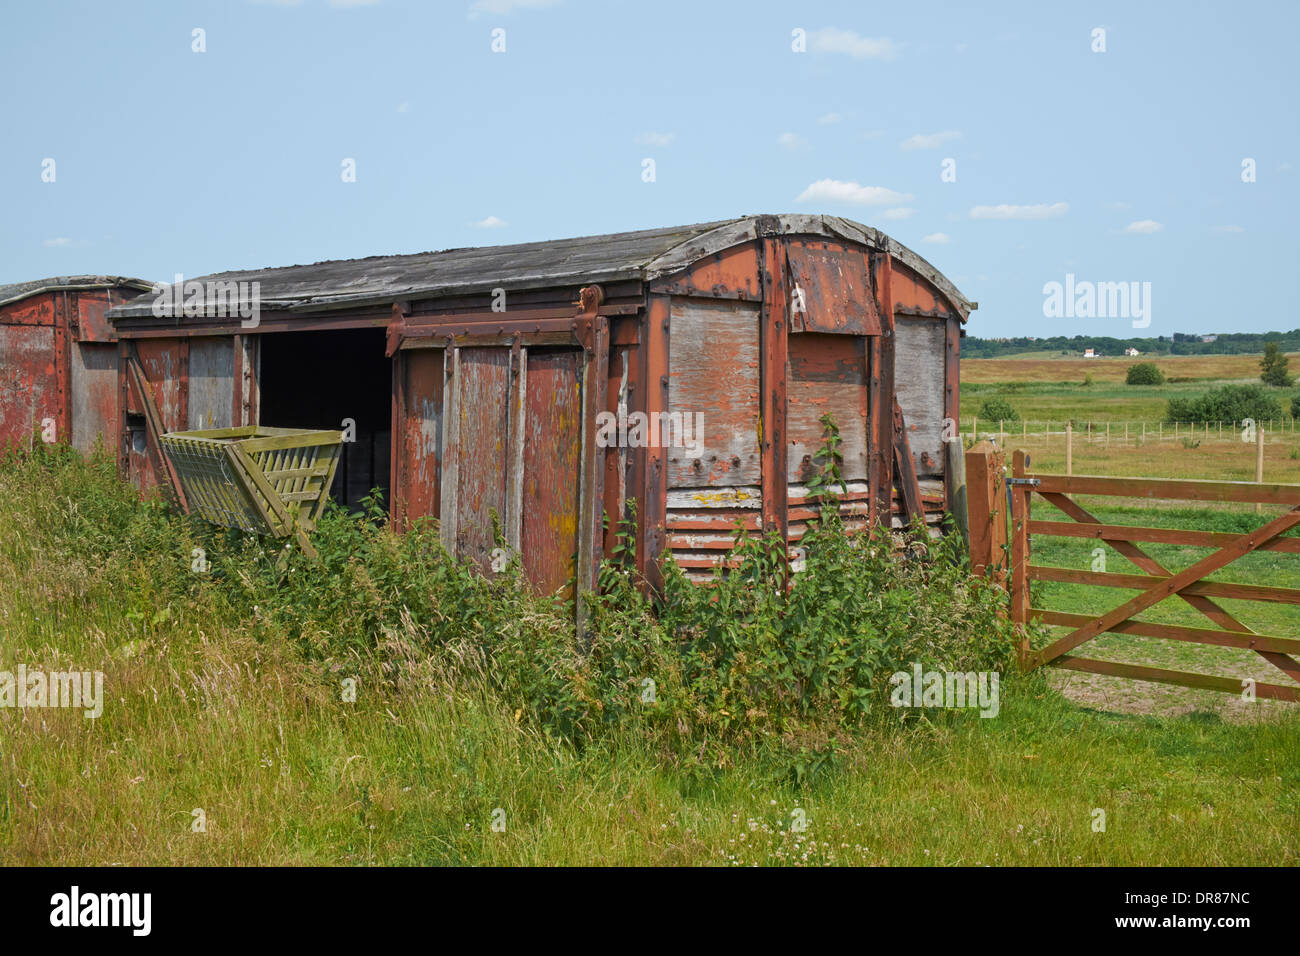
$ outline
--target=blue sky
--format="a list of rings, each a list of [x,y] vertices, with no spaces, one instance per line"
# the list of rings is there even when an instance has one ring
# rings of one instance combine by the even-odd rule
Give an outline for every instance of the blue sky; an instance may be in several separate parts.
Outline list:
[[[1167,335],[1175,331],[1257,331],[1300,327],[1292,290],[1299,253],[1298,3],[1004,3],[668,2],[533,0],[70,3],[6,4],[1,27],[0,283],[75,273],[127,274],[152,279],[320,260],[538,240],[710,220],[757,212],[819,212],[842,215],[883,229],[928,258],[980,305],[968,328],[973,335]],[[1125,319],[1045,319],[1043,286],[1069,274],[1085,282],[1151,282],[1151,326],[1139,332]],[[956,182],[941,181],[943,160],[955,160]],[[356,182],[343,182],[343,160],[356,160]],[[1255,160],[1255,182],[1242,182],[1242,160]],[[505,53],[490,49],[497,28],[505,30]],[[1096,28],[1105,29],[1105,52],[1092,52]],[[655,160],[655,182],[642,180],[646,158]],[[41,181],[46,159],[54,159],[54,182]],[[804,30],[806,51],[794,52],[794,30]],[[194,29],[202,29],[206,52],[194,53]]]

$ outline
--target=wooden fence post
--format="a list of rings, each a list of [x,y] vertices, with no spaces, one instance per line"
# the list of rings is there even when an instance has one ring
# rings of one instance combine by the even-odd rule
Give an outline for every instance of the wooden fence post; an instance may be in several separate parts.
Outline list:
[[[1264,452],[1264,433],[1262,427],[1257,425],[1256,428],[1256,460],[1255,479],[1256,483],[1263,483]],[[1262,511],[1262,504],[1256,501],[1255,508],[1255,513],[1259,515]]]
[[[1066,476],[1072,476],[1073,472],[1073,445],[1072,440],[1073,436],[1072,423],[1066,423]]]
[[[1007,542],[1007,516],[1003,453],[988,441],[980,441],[965,454],[968,517],[971,564],[973,573],[990,577],[1000,585],[1005,586],[1006,578],[1005,546]]]
[[[1030,595],[1028,571],[1030,563],[1030,540],[1028,527],[1031,509],[1030,502],[1032,490],[1028,485],[1019,484],[1012,486],[1011,586],[1011,604],[1012,620],[1021,626],[1028,622],[1030,603]],[[1014,478],[1021,479],[1026,477],[1029,459],[1024,450],[1018,450],[1014,453],[1012,474]],[[1020,650],[1022,665],[1030,653],[1028,633],[1022,626],[1022,639]]]

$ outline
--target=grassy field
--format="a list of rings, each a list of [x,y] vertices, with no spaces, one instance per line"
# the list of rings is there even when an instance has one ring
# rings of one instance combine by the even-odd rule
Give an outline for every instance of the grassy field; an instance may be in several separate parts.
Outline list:
[[[1125,713],[1074,704],[1037,677],[1006,676],[996,719],[969,712],[893,712],[839,741],[832,760],[796,769],[764,747],[724,748],[708,765],[631,733],[610,733],[580,745],[544,731],[528,698],[503,691],[471,657],[433,653],[418,617],[453,612],[413,610],[369,646],[348,646],[335,632],[366,594],[346,595],[336,619],[316,612],[314,630],[295,640],[281,626],[293,589],[266,589],[246,604],[222,600],[215,584],[189,580],[190,533],[129,502],[106,479],[67,469],[0,468],[0,667],[101,669],[108,699],[96,721],[66,710],[0,710],[0,864],[337,864],[1072,865],[1300,863],[1300,718],[1282,709],[1256,711],[1247,725],[1202,710],[1190,717]],[[356,702],[340,699],[344,677],[357,680]],[[389,587],[371,570],[359,579],[378,591]]]
[[[1059,431],[1066,421],[1105,423],[1155,423],[1164,418],[1168,398],[1200,394],[1213,385],[1259,383],[1259,356],[1228,356],[1197,356],[1081,359],[1076,357],[1050,357],[961,360],[961,416],[966,428],[985,400],[994,396],[1005,398],[1023,418],[1036,423],[1052,422]],[[1152,360],[1170,381],[1164,386],[1126,386],[1123,381],[1130,365]],[[1285,413],[1289,412],[1289,401],[1300,389],[1275,389]],[[1292,368],[1300,371],[1300,356],[1291,356]],[[1296,432],[1293,447],[1300,442],[1300,432]],[[1092,385],[1083,384],[1091,375]],[[1294,427],[1288,418],[1287,429]]]

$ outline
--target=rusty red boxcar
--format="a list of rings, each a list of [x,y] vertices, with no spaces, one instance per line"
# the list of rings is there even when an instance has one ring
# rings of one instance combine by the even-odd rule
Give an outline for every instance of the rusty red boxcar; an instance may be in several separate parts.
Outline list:
[[[98,438],[109,451],[116,449],[122,428],[118,399],[118,347],[115,331],[105,317],[107,311],[152,288],[150,283],[134,278],[83,275],[51,278],[0,286],[0,448],[14,445],[27,446],[38,440],[67,442],[83,452],[91,450]]]
[[[493,517],[534,585],[548,592],[593,587],[597,566],[631,500],[637,503],[637,563],[652,583],[667,551],[693,576],[709,574],[729,546],[734,525],[778,530],[796,550],[807,519],[807,484],[829,411],[843,438],[844,510],[849,522],[939,520],[955,489],[945,452],[945,421],[957,418],[959,338],[973,304],[923,258],[875,229],[841,218],[817,215],[760,215],[710,223],[545,242],[331,262],[204,276],[169,297],[177,313],[159,317],[151,295],[112,309],[121,343],[120,389],[131,417],[157,408],[155,431],[251,424],[351,429],[334,496],[351,505],[374,486],[384,489],[395,526],[435,517],[448,548],[486,566],[494,550]],[[156,434],[143,452],[122,432],[121,461],[145,485],[161,480]],[[223,312],[214,289],[248,288],[257,314]]]

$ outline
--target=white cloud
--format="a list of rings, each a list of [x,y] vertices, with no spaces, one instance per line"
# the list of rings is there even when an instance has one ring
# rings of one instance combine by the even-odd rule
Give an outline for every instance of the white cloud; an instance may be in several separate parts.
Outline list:
[[[846,54],[855,58],[881,59],[886,60],[891,59],[897,54],[894,42],[887,38],[862,37],[854,31],[835,28],[823,28],[809,33],[810,48],[817,52]]]
[[[72,239],[65,237],[58,237],[54,238],[43,240],[43,245],[48,248],[60,248],[70,246],[74,244]]]
[[[1223,225],[1215,227],[1215,231],[1223,233],[1234,234],[1244,233],[1244,228],[1238,225]]]
[[[1145,235],[1152,234],[1160,231],[1164,228],[1163,224],[1151,219],[1132,221],[1123,231],[1125,234]]]
[[[1106,208],[1119,211],[1127,210],[1131,208],[1131,204],[1120,201],[1109,201],[1104,204]]]
[[[556,5],[560,0],[475,0],[470,5],[468,13],[471,18],[476,17],[481,14],[505,15],[521,9],[542,9]]]
[[[348,8],[373,5],[381,1],[379,0],[328,0],[328,4],[333,7],[340,8]]]
[[[913,215],[914,209],[907,207],[899,207],[885,210],[881,215],[881,218],[892,220],[900,220],[908,218]]]
[[[905,150],[928,149],[935,149],[948,142],[960,139],[962,134],[957,131],[945,131],[931,134],[915,134],[902,142],[899,147]]]
[[[842,115],[836,112],[830,112],[818,117],[816,121],[819,125],[830,125],[839,123],[843,119]]]
[[[666,133],[654,132],[652,131],[639,134],[636,138],[636,142],[641,145],[647,145],[659,147],[665,147],[669,146],[674,142],[676,134],[672,132]]]
[[[929,234],[922,238],[922,242],[934,244],[950,244],[952,241],[951,237],[944,233],[939,232]]]
[[[1050,204],[1019,205],[1007,204],[974,206],[970,211],[970,217],[974,219],[997,220],[1042,220],[1062,217],[1069,211],[1068,203],[1059,202]]]
[[[798,149],[807,147],[808,142],[795,133],[787,132],[781,134],[777,139],[778,144],[787,149]]]
[[[490,215],[485,218],[471,224],[477,228],[498,228],[505,227],[507,223],[494,215]]]
[[[867,205],[895,205],[908,201],[912,198],[912,194],[904,194],[879,186],[863,186],[855,182],[840,181],[828,178],[817,181],[808,186],[797,198],[797,202],[812,201],[843,202]]]
[[[1277,167],[1277,171],[1283,173],[1291,173],[1295,171],[1294,165],[1288,161],[1285,161]]]
[[[407,113],[409,110],[409,102],[403,102],[397,106],[396,111],[399,113]]]

